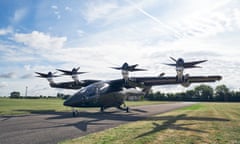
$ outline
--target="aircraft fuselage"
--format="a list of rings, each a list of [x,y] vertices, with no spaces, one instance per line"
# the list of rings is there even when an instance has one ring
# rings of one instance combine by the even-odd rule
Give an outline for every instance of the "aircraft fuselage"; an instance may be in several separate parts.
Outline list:
[[[98,80],[85,80],[81,81],[74,81],[66,82],[58,83],[54,83],[53,81],[49,83],[51,87],[56,88],[72,89],[81,89],[81,88],[89,85],[93,83],[98,82]]]
[[[120,79],[121,80],[105,81],[94,83],[88,86],[83,88],[78,92],[76,93],[64,102],[65,107],[66,106],[77,107],[101,107],[105,108],[112,107],[118,107],[118,108],[123,104],[124,104],[125,97],[125,93],[123,93],[123,90],[124,80]]]

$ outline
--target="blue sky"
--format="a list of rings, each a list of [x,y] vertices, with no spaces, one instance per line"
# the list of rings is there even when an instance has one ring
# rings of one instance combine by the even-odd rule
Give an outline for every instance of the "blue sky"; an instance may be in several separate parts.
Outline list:
[[[184,0],[125,0],[121,1],[117,0],[93,0],[89,1],[81,0],[77,1],[35,0],[14,0],[10,1],[0,1],[0,95],[7,95],[14,90],[19,91],[23,94],[27,85],[29,90],[29,95],[56,95],[57,92],[72,93],[75,91],[52,89],[50,88],[46,80],[34,77],[34,71],[44,72],[53,71],[57,68],[64,68],[69,69],[80,66],[82,71],[86,71],[91,72],[80,76],[80,79],[112,79],[121,77],[120,72],[109,69],[108,67],[120,65],[125,62],[132,64],[138,63],[141,67],[149,69],[147,72],[134,73],[133,76],[158,75],[163,71],[168,75],[175,75],[175,69],[161,64],[171,62],[169,55],[176,58],[181,57],[186,61],[206,59],[209,61],[202,64],[203,69],[186,70],[185,72],[191,75],[223,75],[223,81],[211,85],[225,84],[233,90],[239,90],[240,63],[239,58],[240,53],[239,49],[240,41],[240,1],[236,0],[204,0],[200,1]],[[155,89],[166,91],[182,91],[186,89],[176,85],[172,86],[155,87]],[[68,77],[54,79],[57,82],[72,80]]]

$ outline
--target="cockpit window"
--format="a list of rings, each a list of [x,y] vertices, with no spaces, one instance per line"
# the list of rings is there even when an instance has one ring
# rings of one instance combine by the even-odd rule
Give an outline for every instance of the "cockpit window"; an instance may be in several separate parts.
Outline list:
[[[98,94],[100,94],[104,91],[109,87],[109,84],[105,82],[100,82],[102,83],[97,83],[93,84],[81,89],[78,93],[82,95],[87,97],[96,96]]]

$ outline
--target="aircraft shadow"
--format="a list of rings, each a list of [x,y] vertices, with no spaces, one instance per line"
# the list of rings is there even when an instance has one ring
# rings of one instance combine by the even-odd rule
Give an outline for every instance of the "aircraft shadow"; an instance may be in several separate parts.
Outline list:
[[[49,120],[48,123],[52,123],[54,125],[52,126],[48,126],[46,127],[42,126],[38,128],[32,128],[35,129],[44,129],[48,128],[67,127],[74,127],[82,131],[86,131],[88,130],[88,126],[97,125],[111,125],[113,124],[108,121],[123,121],[128,122],[135,121],[146,118],[147,117],[142,116],[138,116],[133,113],[134,112],[127,113],[120,111],[122,110],[111,111],[101,112],[89,111],[91,112],[83,111],[79,112],[79,114],[75,117],[73,117],[71,112],[58,112],[54,110],[40,110],[42,111],[36,110],[17,110],[27,112],[32,114],[45,115],[46,115],[45,120]],[[61,119],[67,122],[57,122],[54,120],[59,120]],[[68,122],[71,121],[74,120],[74,122]],[[108,122],[105,121],[106,119]]]
[[[197,129],[187,128],[186,126],[195,124],[199,121],[219,121],[226,122],[231,120],[221,118],[207,117],[196,117],[188,116],[185,114],[183,114],[175,116],[157,116],[141,115],[137,115],[137,114],[133,112],[127,113],[120,111],[97,112],[89,112],[85,111],[78,113],[80,114],[76,117],[72,117],[71,113],[69,112],[57,112],[54,110],[39,111],[33,110],[19,110],[22,111],[27,111],[31,113],[31,114],[50,115],[44,119],[49,120],[49,123],[53,123],[53,126],[34,128],[35,129],[57,128],[58,127],[74,127],[84,132],[88,132],[88,127],[91,126],[101,125],[103,126],[112,125],[111,120],[114,124],[114,121],[125,122],[131,122],[139,120],[151,121],[155,121],[151,123],[155,126],[154,127],[151,131],[144,133],[136,137],[137,138],[144,136],[146,136],[167,129],[181,130],[188,131],[203,133],[207,133],[207,131]],[[186,120],[191,121],[193,120],[197,122],[195,123],[181,124],[177,124],[175,123],[180,120]],[[63,122],[53,121],[55,120],[61,120],[61,119],[65,121]],[[164,121],[164,122],[160,124],[156,121]],[[72,120],[75,120],[72,122],[68,122]]]
[[[154,128],[150,131],[142,134],[134,138],[139,138],[145,136],[161,131],[168,129],[179,130],[189,131],[201,133],[208,133],[207,131],[185,127],[184,126],[194,125],[198,123],[196,122],[197,123],[180,124],[176,124],[177,121],[182,120],[186,120],[193,121],[191,120],[198,121],[217,121],[226,122],[231,120],[221,118],[207,117],[196,117],[188,116],[185,114],[180,114],[182,115],[173,116],[169,116],[151,117],[146,120],[153,121],[157,121],[157,120],[161,121],[165,121],[161,124],[160,124],[156,122],[152,122],[152,123],[154,126]]]

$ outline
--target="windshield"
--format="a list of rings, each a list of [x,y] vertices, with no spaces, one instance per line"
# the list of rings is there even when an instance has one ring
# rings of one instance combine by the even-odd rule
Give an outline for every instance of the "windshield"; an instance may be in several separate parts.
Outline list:
[[[81,89],[77,94],[78,95],[80,95],[86,97],[90,97],[95,96],[102,93],[106,91],[109,86],[109,84],[105,82],[98,82],[100,83],[95,83],[90,85],[86,87]]]

